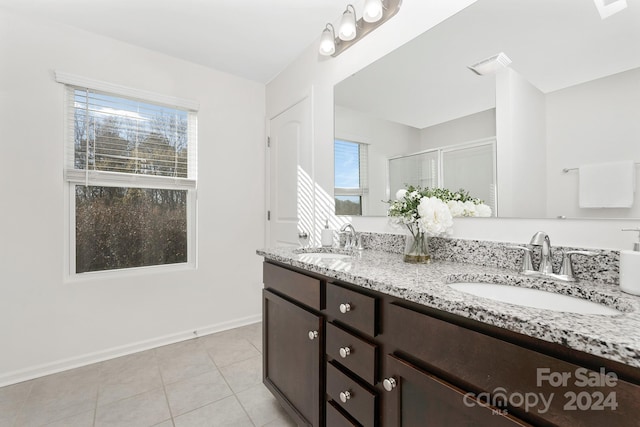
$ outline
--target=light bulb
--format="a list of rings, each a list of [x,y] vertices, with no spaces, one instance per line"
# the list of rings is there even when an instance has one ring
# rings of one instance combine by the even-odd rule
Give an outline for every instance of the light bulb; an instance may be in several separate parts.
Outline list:
[[[335,53],[335,39],[333,29],[333,27],[328,24],[326,28],[323,31],[320,41],[319,53],[324,56],[329,56]]]
[[[348,41],[353,40],[356,36],[356,25],[355,10],[352,12],[349,8],[349,6],[354,7],[352,5],[348,5],[342,17],[339,29],[339,38],[344,41]]]
[[[382,0],[366,0],[364,5],[363,18],[365,22],[371,23],[378,22],[382,18],[383,14],[383,9]]]

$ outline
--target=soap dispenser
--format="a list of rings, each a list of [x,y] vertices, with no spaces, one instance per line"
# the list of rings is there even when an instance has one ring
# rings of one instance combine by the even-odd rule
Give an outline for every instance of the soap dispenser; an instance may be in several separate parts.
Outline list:
[[[321,236],[321,243],[323,247],[332,247],[333,245],[333,241],[334,231],[329,228],[328,219],[328,217],[325,222],[325,227],[322,231]]]
[[[640,228],[633,228],[631,229],[624,229],[621,231],[634,231],[638,233],[638,241],[634,243],[633,250],[624,250],[620,251],[620,265],[619,267],[620,287],[623,292],[636,295],[640,295]]]

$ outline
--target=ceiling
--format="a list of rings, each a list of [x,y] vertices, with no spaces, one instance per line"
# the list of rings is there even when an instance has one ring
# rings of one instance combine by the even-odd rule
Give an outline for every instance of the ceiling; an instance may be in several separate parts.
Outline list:
[[[318,39],[327,22],[337,22],[348,3],[353,3],[359,12],[365,0],[352,1],[346,0],[0,0],[0,7],[24,15],[48,19],[149,49],[262,83],[267,83],[281,72],[307,48]]]
[[[436,124],[495,107],[495,75],[477,76],[466,67],[504,51],[512,61],[510,67],[526,78],[543,93],[547,93],[605,76],[640,67],[640,0],[627,0],[628,8],[602,21],[593,0],[480,0],[400,48],[377,61],[336,86],[335,101],[338,105],[420,129]]]

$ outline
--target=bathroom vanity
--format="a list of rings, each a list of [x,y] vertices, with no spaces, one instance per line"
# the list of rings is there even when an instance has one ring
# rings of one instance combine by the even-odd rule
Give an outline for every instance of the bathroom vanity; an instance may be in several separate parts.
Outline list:
[[[613,285],[588,283],[565,285],[525,277],[501,268],[438,260],[426,265],[406,265],[399,254],[369,250],[357,252],[347,258],[317,257],[282,248],[257,251],[265,257],[263,303],[264,382],[299,425],[322,426],[553,426],[636,426],[640,412],[640,315],[640,298],[623,295]],[[561,293],[576,294],[620,310],[616,316],[585,315],[521,307],[471,296],[450,288],[446,283],[470,280],[559,289]]]

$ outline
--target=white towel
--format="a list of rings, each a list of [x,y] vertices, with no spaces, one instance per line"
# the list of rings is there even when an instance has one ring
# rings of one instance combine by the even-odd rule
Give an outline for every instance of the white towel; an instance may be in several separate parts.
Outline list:
[[[619,162],[615,162],[585,165],[579,167],[579,208],[631,208],[634,202],[634,197],[636,178],[635,163],[632,161],[623,161]]]

